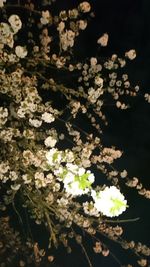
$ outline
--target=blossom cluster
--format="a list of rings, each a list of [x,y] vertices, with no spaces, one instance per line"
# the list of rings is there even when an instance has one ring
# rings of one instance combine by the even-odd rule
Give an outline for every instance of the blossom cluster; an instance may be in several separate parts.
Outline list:
[[[94,191],[92,191],[92,195],[94,199],[95,203],[95,207],[106,216],[111,217],[120,215],[123,211],[125,211],[127,206],[127,202],[124,198],[124,197],[116,187],[113,186],[109,188],[107,186],[104,190],[97,193]]]
[[[20,209],[27,208],[28,216],[40,226],[43,222],[49,231],[49,247],[63,243],[67,250],[71,252],[70,239],[74,238],[83,247],[83,239],[76,229],[81,228],[83,232],[96,238],[99,232],[111,239],[119,242],[123,231],[120,226],[114,227],[110,225],[109,217],[116,217],[122,214],[128,206],[125,198],[120,187],[120,179],[129,187],[136,188],[140,194],[150,199],[150,192],[144,188],[137,177],[130,179],[126,170],[116,171],[112,164],[122,156],[122,151],[113,146],[109,147],[103,145],[102,138],[103,132],[101,128],[103,123],[107,124],[107,119],[104,113],[104,105],[111,100],[117,108],[124,109],[129,107],[124,100],[126,96],[134,97],[138,94],[139,86],[131,86],[128,75],[124,73],[123,69],[128,59],[133,60],[136,56],[136,52],[132,49],[125,53],[125,58],[120,58],[115,54],[105,60],[98,59],[94,55],[83,62],[75,60],[73,54],[73,50],[81,31],[85,30],[88,25],[88,16],[92,17],[90,1],[80,2],[76,8],[61,11],[56,15],[52,14],[49,1],[42,1],[38,7],[34,0],[24,4],[17,3],[16,15],[10,1],[0,0],[0,12],[5,10],[0,23],[0,95],[2,99],[0,109],[0,142],[1,146],[0,185],[3,195],[0,205],[0,209],[7,211],[7,206],[15,206],[15,200],[18,204]],[[94,253],[101,253],[105,256],[109,255],[109,249],[99,240],[93,247]],[[108,45],[109,35],[105,33],[97,39],[97,45],[104,47]],[[36,242],[32,247],[37,261],[42,255]],[[141,247],[141,253],[149,255],[149,249]],[[120,244],[131,248],[131,244],[124,242]],[[104,175],[106,179],[106,185],[100,180]],[[25,36],[24,46],[19,36]],[[23,17],[21,10],[28,13],[27,17]],[[145,98],[149,103],[149,95],[145,93]],[[75,80],[76,84],[74,88],[71,82]],[[138,248],[134,245],[134,249],[137,253]],[[86,122],[83,126],[79,120]],[[64,73],[68,73],[66,81]],[[138,264],[146,263],[141,260]],[[34,31],[38,32],[37,37]]]

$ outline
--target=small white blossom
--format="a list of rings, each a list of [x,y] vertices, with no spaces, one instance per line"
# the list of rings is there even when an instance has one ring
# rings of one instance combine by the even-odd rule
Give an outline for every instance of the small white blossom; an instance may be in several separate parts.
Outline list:
[[[25,111],[21,108],[19,108],[17,112],[17,116],[20,118],[25,118]]]
[[[42,114],[42,120],[47,123],[50,123],[54,121],[55,119],[55,117],[50,113],[46,112]]]
[[[83,203],[83,209],[86,215],[87,214],[91,216],[99,217],[100,215],[98,211],[95,207],[93,202],[92,201],[88,202],[87,201]]]
[[[75,158],[74,155],[75,154],[71,151],[67,150],[65,150],[66,155],[65,155],[66,157],[66,161],[69,162],[73,162]]]
[[[33,131],[29,129],[27,129],[23,131],[23,136],[28,139],[35,139],[35,135]]]
[[[46,180],[47,184],[50,183],[52,183],[54,178],[52,174],[50,173],[46,175]]]
[[[35,184],[36,188],[39,188],[37,189],[44,187],[46,187],[46,180],[44,176],[44,173],[42,172],[36,172],[34,176],[35,178]]]
[[[16,33],[21,29],[22,25],[22,23],[19,17],[20,16],[13,14],[15,15],[11,15],[8,20],[14,32],[15,33]]]
[[[61,198],[57,200],[57,204],[58,203],[60,207],[67,206],[68,204],[68,199],[67,199],[63,197],[61,197]]]
[[[75,8],[70,10],[69,9],[68,14],[69,18],[74,19],[76,19],[78,17],[79,13],[77,9]]]
[[[51,20],[51,16],[49,11],[47,9],[46,11],[42,11],[42,17],[40,19],[41,24],[45,25],[49,23]]]
[[[89,190],[87,188],[84,190],[83,190],[79,187],[79,183],[76,181],[75,181],[71,183],[64,183],[64,187],[67,193],[72,195],[74,196],[76,196],[79,195],[77,196],[88,193]]]
[[[50,204],[52,204],[54,200],[54,197],[52,193],[50,192],[46,198],[45,198],[47,203]]]
[[[55,139],[51,136],[50,136],[46,138],[44,142],[46,147],[54,147],[57,141],[56,139]]]
[[[29,119],[29,123],[36,128],[40,127],[42,125],[42,121],[35,119]]]
[[[58,25],[57,29],[60,33],[63,32],[63,31],[65,27],[65,24],[62,20]]]
[[[3,36],[8,37],[11,31],[10,27],[7,23],[1,22],[0,25],[0,30],[1,38],[2,38],[1,42],[3,42],[3,37],[5,37]]]
[[[119,190],[114,186],[110,186],[112,187],[107,187],[103,190],[99,192],[94,192],[96,191],[92,190],[91,194],[95,202],[94,207],[95,205],[96,209],[104,215],[108,217],[113,217],[118,216],[125,211],[127,206],[127,202],[124,197]]]
[[[131,60],[135,59],[136,57],[136,51],[133,49],[129,50],[129,51],[125,53],[125,56]]]
[[[24,184],[30,184],[32,180],[30,176],[28,174],[24,174],[23,176],[22,174],[22,178],[24,182]]]
[[[87,21],[85,20],[79,20],[78,22],[78,26],[80,30],[85,30],[87,26]]]
[[[91,66],[95,66],[97,63],[97,58],[93,57],[91,57],[90,62]]]
[[[15,185],[11,185],[11,189],[15,191],[18,191],[21,186],[20,184],[13,184]]]
[[[12,48],[14,44],[13,35],[11,28],[7,23],[2,23],[4,22],[0,23],[0,44],[2,45],[6,44],[7,45],[11,48]]]
[[[97,43],[104,47],[107,46],[108,41],[109,37],[107,33],[104,33],[106,34],[102,34],[104,35],[100,37],[97,41]]]
[[[58,192],[60,189],[60,183],[55,183],[53,187],[53,192]]]
[[[89,171],[85,172],[87,171],[82,167],[78,167],[77,165],[71,163],[67,163],[66,166],[66,170],[64,167],[64,171],[62,168],[62,174],[60,175],[62,180],[64,184],[64,187],[67,193],[73,195],[73,196],[80,195],[88,193],[92,183],[94,182],[95,178],[93,174]]]
[[[145,100],[149,103],[150,103],[150,94],[146,93],[144,96]]]
[[[91,9],[90,3],[89,3],[85,1],[79,4],[79,10],[84,13],[86,13],[90,11]]]
[[[16,172],[14,171],[10,171],[9,175],[9,179],[11,179],[11,181],[14,181],[18,179],[18,176]]]
[[[0,163],[0,174],[4,174],[7,173],[10,167],[8,166],[7,162],[4,162]]]
[[[103,86],[103,79],[101,77],[97,76],[96,76],[94,81],[96,85],[98,85],[101,89]]]
[[[5,2],[6,4],[6,0],[0,0],[0,7],[3,7],[4,5]]]
[[[120,174],[121,178],[126,178],[128,174],[126,170],[123,170]]]
[[[61,153],[58,149],[54,148],[50,149],[46,154],[46,157],[48,161],[48,164],[52,165],[52,166],[56,164],[59,164],[60,163],[62,158]]]
[[[8,109],[6,108],[0,107],[0,127],[6,123],[7,121],[8,113]]]
[[[27,51],[25,47],[21,46],[16,46],[15,48],[15,52],[18,57],[21,58],[25,58],[27,55]]]
[[[66,31],[61,33],[60,35],[60,39],[61,45],[63,50],[66,51],[69,47],[73,47],[74,43],[75,33],[71,30],[66,30]]]

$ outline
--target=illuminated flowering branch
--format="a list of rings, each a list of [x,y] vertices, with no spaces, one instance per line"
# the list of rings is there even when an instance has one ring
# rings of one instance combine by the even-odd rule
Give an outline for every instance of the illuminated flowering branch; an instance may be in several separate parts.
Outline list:
[[[122,239],[123,228],[119,226],[111,226],[114,222],[118,224],[123,222],[132,221],[138,219],[108,219],[120,216],[128,206],[120,185],[120,178],[123,178],[127,186],[136,188],[141,195],[150,198],[149,190],[144,189],[138,178],[134,177],[130,179],[126,170],[118,171],[114,168],[113,163],[122,156],[123,152],[113,146],[104,148],[101,138],[103,134],[101,125],[108,123],[105,113],[105,106],[110,103],[120,109],[126,109],[130,106],[125,102],[126,96],[134,97],[138,95],[139,87],[131,85],[128,76],[123,70],[128,60],[133,60],[136,56],[136,52],[132,49],[126,52],[123,58],[113,55],[109,58],[96,58],[94,55],[82,62],[76,60],[74,46],[78,44],[78,35],[88,27],[88,16],[92,16],[90,2],[86,1],[81,2],[76,8],[61,11],[55,15],[51,13],[51,9],[49,5],[43,8],[42,3],[38,6],[31,1],[24,5],[20,1],[13,5],[10,1],[0,0],[0,5],[2,13],[0,25],[0,96],[2,100],[0,108],[0,136],[1,152],[0,175],[0,187],[2,191],[3,198],[0,204],[0,208],[7,212],[8,206],[14,208],[17,215],[25,208],[29,214],[30,219],[38,225],[44,224],[49,233],[49,249],[62,243],[71,252],[70,238],[73,238],[81,247],[90,266],[92,266],[86,247],[79,232],[83,232],[90,235],[96,242],[93,249],[95,253],[101,253],[105,256],[113,253],[96,237],[99,233],[123,246],[132,249],[139,258],[141,254],[146,257],[138,260],[139,265],[147,264],[147,257],[150,253],[148,248],[128,242]],[[39,247],[37,242],[32,242],[31,246],[36,264],[40,262],[46,254]],[[101,47],[105,47],[109,41],[108,33],[104,33],[96,42]],[[106,184],[101,181],[102,175],[106,177]],[[26,12],[31,14],[25,18],[22,11]],[[145,94],[145,98],[149,103],[149,95]],[[18,203],[19,209],[15,207],[14,203]],[[80,119],[86,124],[81,126]],[[49,261],[53,260],[53,256],[49,256]],[[20,35],[25,39],[22,43]],[[17,14],[10,11],[15,9]]]

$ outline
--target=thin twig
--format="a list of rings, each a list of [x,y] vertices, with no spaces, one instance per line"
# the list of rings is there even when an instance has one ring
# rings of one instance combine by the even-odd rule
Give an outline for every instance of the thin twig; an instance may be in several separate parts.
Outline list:
[[[94,267],[93,266],[88,255],[86,250],[82,243],[79,245],[81,246],[87,260],[90,267]]]
[[[46,217],[50,232],[51,235],[50,240],[51,241],[52,240],[55,246],[57,246],[57,242],[55,234],[53,229],[49,215],[47,211],[45,209],[45,213],[44,211],[45,215],[45,217]]]
[[[110,223],[120,223],[133,222],[137,221],[141,218],[139,217],[131,219],[117,220],[104,220],[104,224],[105,222]]]
[[[21,217],[19,213],[16,208],[14,201],[13,199],[12,204],[13,208],[18,217],[20,224],[22,224],[23,226],[23,222]]]

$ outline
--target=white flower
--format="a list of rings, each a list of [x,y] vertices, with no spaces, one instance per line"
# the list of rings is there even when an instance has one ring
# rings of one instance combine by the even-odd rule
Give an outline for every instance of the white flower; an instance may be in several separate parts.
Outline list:
[[[54,191],[52,192],[58,192],[60,189],[60,183],[55,183],[52,190]]]
[[[29,123],[36,128],[40,127],[42,125],[42,121],[40,121],[36,119],[29,119]]]
[[[74,173],[76,173],[78,170],[78,166],[74,164],[70,163],[68,163],[66,164],[67,170],[68,170]]]
[[[30,184],[32,180],[30,176],[28,174],[24,174],[23,176],[22,174],[22,178],[24,182],[24,184]]]
[[[86,215],[87,214],[91,216],[99,217],[100,215],[98,211],[95,207],[93,202],[92,201],[88,202],[87,201],[83,203],[83,209]]]
[[[61,166],[58,166],[57,168],[53,170],[53,171],[55,175],[56,177],[57,175],[57,179],[60,180],[62,180],[58,177],[63,174],[64,170],[65,169]]]
[[[6,0],[0,0],[0,7],[3,7],[4,5],[4,1],[6,4]]]
[[[58,165],[61,161],[62,157],[61,158],[61,153],[58,149],[54,148],[53,148],[51,149],[50,150],[50,151],[46,153],[46,157],[48,161],[48,164],[53,165],[57,164],[58,162]]]
[[[18,179],[18,176],[16,172],[14,171],[10,171],[9,175],[9,179],[11,179],[11,181],[14,181]]]
[[[126,178],[128,174],[126,170],[123,170],[120,174],[121,178]]]
[[[79,4],[79,10],[84,13],[86,13],[90,11],[91,9],[90,3],[89,3],[85,1]]]
[[[66,183],[65,182],[64,187],[67,193],[73,196],[76,196],[79,195],[77,196],[88,193],[89,190],[87,188],[84,190],[83,190],[79,187],[79,183],[76,181],[74,182],[66,184],[68,183]]]
[[[8,109],[6,108],[0,107],[0,118],[4,118],[8,117]]]
[[[48,204],[52,204],[54,200],[54,197],[52,193],[50,192],[46,198],[45,199]]]
[[[18,15],[11,15],[8,20],[14,32],[15,33],[16,33],[21,29],[22,25],[22,23]]]
[[[127,206],[127,202],[124,197],[119,190],[114,186],[110,186],[112,187],[107,187],[103,190],[99,192],[98,193],[93,190],[92,190],[91,194],[95,202],[94,205],[96,209],[104,215],[109,217],[113,217],[118,216],[125,211]]]
[[[61,33],[63,31],[65,27],[65,24],[62,20],[58,25],[57,30]]]
[[[74,180],[74,178],[75,174],[72,172],[68,171],[66,175],[65,173],[65,177],[63,177],[64,186],[65,185],[70,185],[68,186],[72,187],[71,184],[73,184]]]
[[[79,13],[77,9],[75,8],[68,11],[69,18],[74,19],[76,19],[78,17]]]
[[[90,62],[91,66],[95,66],[97,63],[97,58],[93,57],[91,57]]]
[[[35,178],[35,185],[37,189],[44,187],[46,187],[46,181],[44,175],[44,173],[40,172],[36,172],[34,176]]]
[[[21,58],[25,58],[27,55],[27,49],[25,47],[21,46],[16,46],[15,48],[15,52],[18,57]]]
[[[71,163],[67,163],[66,165],[67,169],[64,169],[64,174],[62,174],[62,180],[64,184],[64,187],[67,193],[72,195],[75,196],[84,194],[88,193],[92,183],[93,183],[95,179],[93,174],[89,171],[85,172],[87,171],[82,167],[78,167],[77,165]]]
[[[56,139],[55,139],[51,136],[50,136],[46,138],[44,142],[45,144],[45,146],[50,147],[54,147],[57,141]]]
[[[0,107],[0,127],[6,123],[7,121],[8,113],[8,109],[6,108]]]
[[[78,26],[80,30],[85,30],[87,26],[87,21],[85,20],[79,20],[78,22]]]
[[[6,37],[4,38],[8,37],[11,31],[11,29],[9,25],[7,23],[1,22],[0,25],[0,30],[1,38],[4,37]],[[2,39],[1,41],[3,42]]]
[[[12,48],[14,44],[13,35],[12,31],[10,27],[7,23],[2,23],[4,22],[0,23],[0,43],[1,45],[6,44],[10,47]]]
[[[144,96],[147,102],[150,103],[150,96],[147,92]]]
[[[1,164],[0,162],[0,174],[3,174],[7,173],[10,168],[7,164],[6,162],[2,162]]]
[[[51,16],[49,11],[47,9],[46,11],[42,11],[42,17],[40,19],[41,24],[45,25],[49,23],[51,19]]]
[[[52,183],[54,178],[53,179],[53,175],[50,173],[46,175],[46,181],[47,185],[48,183]]]
[[[97,43],[104,47],[107,46],[108,41],[109,37],[107,33],[103,34],[97,41]]]
[[[11,189],[15,191],[18,191],[21,186],[20,184],[13,184],[15,185],[11,185]]]
[[[88,174],[89,174],[88,177],[89,182],[92,184],[95,180],[95,178],[93,174],[89,171],[85,172]]]
[[[125,53],[125,56],[131,60],[135,59],[136,57],[136,51],[133,49],[129,50],[129,51]]]
[[[96,76],[94,81],[96,85],[100,86],[101,89],[103,86],[103,79],[101,77],[97,76]]]
[[[21,118],[25,118],[25,111],[21,108],[19,108],[17,112],[18,117]]]
[[[67,199],[63,197],[59,198],[61,199],[57,199],[57,202],[60,207],[67,206],[68,204],[68,199]]]
[[[73,152],[66,149],[65,152],[66,161],[69,162],[73,162],[75,158],[74,157],[74,153]]]
[[[50,113],[46,112],[42,114],[42,120],[47,123],[50,123],[54,121],[55,119],[55,117]]]
[[[44,178],[44,173],[42,172],[36,172],[34,176],[36,178],[34,179],[39,179],[43,180]]]
[[[75,32],[74,32],[71,30],[66,30],[65,32],[61,32],[60,35],[60,39],[61,45],[63,50],[66,51],[69,47],[73,47],[74,44]]]

